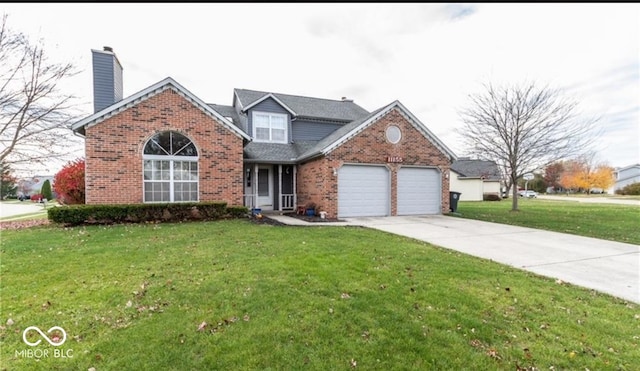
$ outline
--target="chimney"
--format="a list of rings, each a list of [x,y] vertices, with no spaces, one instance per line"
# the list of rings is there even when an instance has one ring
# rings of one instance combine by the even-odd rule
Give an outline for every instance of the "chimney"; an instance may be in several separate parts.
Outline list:
[[[123,69],[112,48],[108,46],[104,46],[102,51],[92,49],[93,71],[93,84],[94,106],[94,113],[106,108],[123,99]]]

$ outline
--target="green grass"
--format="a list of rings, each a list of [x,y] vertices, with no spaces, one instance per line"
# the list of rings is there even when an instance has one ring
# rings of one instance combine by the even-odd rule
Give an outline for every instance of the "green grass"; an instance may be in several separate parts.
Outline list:
[[[519,211],[515,212],[511,211],[511,199],[495,202],[479,202],[463,201],[458,204],[457,213],[460,217],[553,231],[640,245],[640,207],[631,205],[596,204],[567,201],[532,199],[520,199],[518,205]]]
[[[384,232],[352,227],[281,227],[253,224],[245,221],[65,228],[44,227],[1,232],[1,368],[11,370],[59,369],[64,370],[218,370],[348,370],[354,368],[368,370],[514,370],[517,366],[541,369],[574,370],[634,369],[637,365],[640,339],[640,307],[636,304],[494,263]],[[15,353],[28,348],[22,341],[22,331],[30,325],[46,330],[56,325],[65,329],[69,339],[57,350],[71,353],[72,358],[52,358],[54,347],[45,343],[34,348],[52,352],[38,361]],[[41,339],[32,331],[27,340]]]

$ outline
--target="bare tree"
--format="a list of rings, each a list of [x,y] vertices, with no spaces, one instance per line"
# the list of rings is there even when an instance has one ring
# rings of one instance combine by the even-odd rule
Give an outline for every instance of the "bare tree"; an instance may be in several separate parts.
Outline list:
[[[23,34],[12,31],[7,26],[7,15],[3,15],[0,27],[0,162],[10,165],[16,170],[36,164],[44,164],[50,160],[63,157],[71,153],[71,142],[78,142],[71,134],[69,126],[78,117],[74,113],[74,96],[62,93],[59,88],[60,82],[76,74],[75,67],[70,63],[50,63],[45,52],[43,40],[38,40],[34,45]]]
[[[474,155],[481,159],[494,160],[503,169],[507,188],[512,188],[512,211],[518,210],[517,181],[525,174],[544,167],[552,162],[576,156],[589,149],[597,136],[595,119],[581,119],[577,112],[577,102],[563,97],[560,91],[546,87],[538,87],[534,82],[521,85],[495,87],[490,84],[484,84],[485,92],[470,96],[470,105],[459,112],[463,123],[462,129],[457,130],[462,137],[470,155]]]

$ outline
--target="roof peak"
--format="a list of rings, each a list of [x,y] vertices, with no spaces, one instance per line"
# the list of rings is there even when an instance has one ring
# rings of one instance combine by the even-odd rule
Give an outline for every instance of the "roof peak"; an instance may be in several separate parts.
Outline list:
[[[322,98],[313,96],[283,93],[272,91],[267,91],[251,89],[241,88],[234,88],[235,91],[244,91],[263,94],[266,95],[270,94],[275,95],[290,97],[303,98],[308,98],[316,100],[323,100],[335,102],[343,102],[354,103],[354,99],[347,99],[347,97],[341,97],[341,99]]]

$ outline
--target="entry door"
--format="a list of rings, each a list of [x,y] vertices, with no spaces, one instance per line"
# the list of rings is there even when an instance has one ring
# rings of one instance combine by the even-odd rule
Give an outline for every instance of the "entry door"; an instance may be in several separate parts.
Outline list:
[[[273,210],[273,186],[272,167],[258,167],[258,177],[257,181],[258,193],[258,207],[264,210]]]

